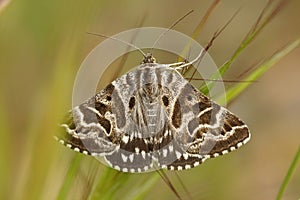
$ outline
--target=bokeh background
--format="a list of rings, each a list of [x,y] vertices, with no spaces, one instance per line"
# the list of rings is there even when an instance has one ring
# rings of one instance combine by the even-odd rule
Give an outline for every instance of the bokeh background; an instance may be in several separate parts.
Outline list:
[[[128,29],[147,26],[168,27],[176,20],[193,8],[193,13],[173,28],[190,36],[211,3],[210,0],[195,0],[187,1],[173,0],[131,1],[62,0],[42,1],[38,0],[16,1],[0,0],[0,114],[0,185],[1,199],[56,199],[68,169],[71,158],[75,153],[57,144],[51,137],[55,133],[57,124],[71,106],[71,102],[73,82],[80,64],[88,54],[104,38],[94,37],[86,34],[87,30],[107,35],[112,35]],[[177,173],[193,199],[274,199],[300,143],[300,89],[300,72],[299,61],[300,49],[298,48],[283,59],[229,105],[229,109],[241,117],[250,127],[252,134],[251,142],[234,153],[213,159],[194,169]],[[205,45],[216,30],[224,25],[237,9],[242,8],[237,16],[216,41],[209,52],[219,67],[228,60],[254,23],[267,1],[257,0],[228,0],[220,2],[196,40]],[[268,57],[289,42],[300,37],[300,0],[291,0],[237,60],[226,74],[225,79],[238,80],[239,75],[263,59]],[[175,199],[175,196],[162,180],[157,180],[145,199]],[[284,199],[298,199],[300,195],[300,166],[298,166],[285,193]],[[83,157],[83,161],[87,166],[81,170],[89,170],[90,165],[99,167],[96,179],[101,177],[101,173],[106,167],[88,157]],[[170,178],[184,199],[188,197],[178,182],[173,172],[168,172]],[[161,62],[166,63],[171,60],[167,57],[155,55]],[[78,192],[81,183],[76,183],[73,190]],[[71,194],[68,199],[83,199]],[[144,175],[131,175],[137,180]],[[123,187],[130,188],[130,184]],[[230,83],[224,83],[229,87]]]

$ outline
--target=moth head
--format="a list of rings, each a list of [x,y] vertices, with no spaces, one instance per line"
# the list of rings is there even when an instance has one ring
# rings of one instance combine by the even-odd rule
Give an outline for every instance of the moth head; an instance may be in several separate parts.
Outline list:
[[[144,57],[144,61],[143,59],[142,64],[151,63],[156,63],[156,59],[152,56],[152,53],[148,52],[150,53],[147,53]]]

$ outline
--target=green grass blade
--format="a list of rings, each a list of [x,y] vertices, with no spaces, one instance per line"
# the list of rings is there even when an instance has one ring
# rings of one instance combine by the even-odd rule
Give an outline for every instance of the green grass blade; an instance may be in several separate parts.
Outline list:
[[[122,173],[111,168],[107,167],[106,167],[101,176],[101,177],[94,190],[91,194],[89,198],[90,199],[92,200],[97,199],[114,199],[114,195],[118,192],[115,191],[121,186],[127,185],[126,184],[128,178],[128,174]]]
[[[108,199],[119,199],[121,198],[127,200],[132,199],[139,200],[144,199],[145,196],[149,194],[150,189],[161,179],[157,174],[143,174],[139,175],[124,173],[122,173],[108,167],[103,172],[99,181],[93,191],[90,195],[88,199],[92,200],[101,199],[105,200]]]
[[[285,190],[292,176],[293,172],[294,172],[297,165],[300,159],[300,145],[292,162],[284,179],[282,183],[276,198],[276,200],[281,200]]]
[[[160,176],[156,173],[157,174],[154,174],[142,184],[136,189],[131,191],[131,192],[126,199],[129,200],[143,200],[149,193],[149,192],[154,186],[157,182],[158,181],[160,180]]]
[[[74,182],[74,180],[77,176],[76,175],[78,171],[80,164],[80,162],[82,158],[83,157],[79,155],[75,155],[71,163],[70,162],[70,166],[65,178],[64,183],[61,188],[57,197],[57,200],[63,200],[67,199],[67,197],[69,193],[71,187]]]
[[[271,6],[272,5],[269,1],[263,10],[262,10],[254,25],[249,31],[248,33],[239,46],[227,62],[226,62],[219,68],[220,69],[209,78],[212,80],[219,80],[219,78],[225,74],[232,64],[241,54],[248,46],[257,36],[276,15],[283,7],[283,4],[287,2],[284,1],[280,1],[268,15],[266,15],[267,11]],[[200,91],[204,93],[204,94],[208,94],[210,90],[214,87],[215,83],[214,81],[210,81],[200,86]]]
[[[300,42],[300,38],[299,38],[285,47],[281,50],[277,52],[267,60],[263,62],[260,66],[244,79],[241,81],[245,81],[230,88],[226,93],[226,97],[225,99],[223,95],[219,98],[218,98],[217,102],[223,105],[225,104],[224,100],[226,99],[227,103],[231,101],[238,96],[238,95],[252,84],[251,81],[254,81],[261,77],[263,74],[278,62],[285,56],[297,47],[299,46]]]
[[[117,199],[116,196],[117,195],[119,190],[123,187],[127,185],[128,181],[130,178],[130,174],[128,174],[122,173],[117,171],[115,176],[112,176],[109,183],[108,184],[107,184],[109,187],[103,194],[101,197],[103,199]],[[110,184],[110,186],[108,185],[109,184]],[[98,199],[100,198],[95,198]]]

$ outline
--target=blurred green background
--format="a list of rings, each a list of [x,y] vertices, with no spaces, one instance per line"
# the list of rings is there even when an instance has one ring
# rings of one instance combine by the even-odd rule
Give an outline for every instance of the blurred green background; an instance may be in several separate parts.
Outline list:
[[[67,110],[71,108],[71,99],[73,82],[80,64],[92,49],[104,39],[87,35],[86,30],[107,35],[112,35],[128,29],[144,26],[168,27],[192,8],[195,12],[178,24],[174,29],[190,36],[212,2],[208,0],[196,0],[186,1],[172,0],[132,1],[60,0],[45,1],[35,0],[20,1],[22,0],[5,1],[1,0],[0,5],[0,110],[0,178],[0,199],[55,199],[63,186],[65,177],[75,153],[56,143],[52,138],[57,130],[57,125]],[[210,160],[196,168],[178,173],[193,199],[274,199],[296,151],[300,143],[300,89],[300,72],[299,61],[300,49],[298,48],[288,55],[230,104],[229,109],[238,115],[249,125],[252,135],[251,142],[234,153]],[[220,36],[209,51],[218,66],[222,65],[232,54],[254,23],[267,1],[249,0],[242,2],[238,0],[228,0],[220,2],[197,39],[201,44],[205,45],[217,29],[223,26],[237,9],[242,8],[239,14]],[[300,0],[291,0],[238,59],[226,74],[225,79],[238,79],[238,75],[287,44],[300,36]],[[97,181],[106,167],[89,157],[82,157],[82,166],[79,173],[85,177],[91,183],[93,178]],[[174,195],[162,180],[157,180],[145,198],[175,199]],[[300,197],[300,167],[299,165],[285,193],[284,199],[296,199]],[[76,178],[71,188],[72,193],[68,195],[68,199],[84,199],[76,194],[83,193],[85,186]],[[173,172],[167,172],[181,195],[187,200],[188,196],[183,190]],[[137,183],[142,178],[147,178],[152,174],[131,175]],[[134,183],[127,182],[118,192],[134,187]],[[158,58],[164,64],[169,58]],[[90,173],[96,169],[97,173]]]

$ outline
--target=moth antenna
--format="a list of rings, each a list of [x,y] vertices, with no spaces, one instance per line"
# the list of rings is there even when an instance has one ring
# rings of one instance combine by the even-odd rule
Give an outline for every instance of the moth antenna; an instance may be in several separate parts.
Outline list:
[[[223,80],[215,79],[198,78],[189,77],[185,79],[189,79],[199,81],[205,81],[220,82],[235,83],[256,83],[259,81],[253,80],[225,80],[227,79]]]
[[[202,49],[198,56],[193,60],[192,61],[179,66],[176,68],[178,69],[189,66],[190,65],[194,64],[199,61],[201,61],[201,60],[208,50],[213,44],[213,43],[215,40],[225,29],[232,21],[236,16],[239,12],[241,8],[239,8],[232,16],[224,26],[219,30],[215,32],[213,36],[209,42],[205,47],[206,48]],[[196,68],[193,73],[190,80],[189,79],[189,83],[195,74],[197,69],[198,68]]]
[[[154,49],[154,48],[160,39],[170,30],[174,27],[181,21],[186,17],[192,13],[193,11],[194,13],[194,10],[190,10],[190,11],[180,18],[175,21],[167,30],[161,33],[155,41],[152,48],[151,48],[150,52],[152,55],[152,53]]]
[[[133,44],[127,42],[119,39],[117,38],[111,37],[113,36],[109,36],[102,34],[89,32],[85,32],[90,35],[98,36],[114,40],[120,42],[129,46],[132,47],[137,50],[142,54],[145,59],[147,56],[141,49]]]

